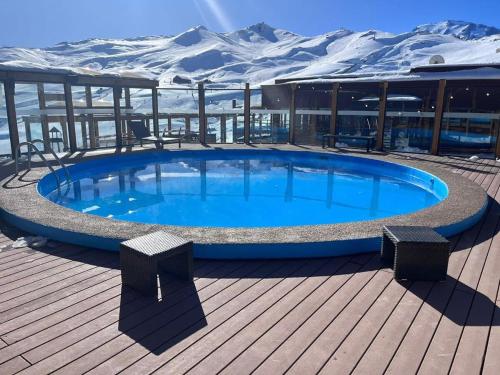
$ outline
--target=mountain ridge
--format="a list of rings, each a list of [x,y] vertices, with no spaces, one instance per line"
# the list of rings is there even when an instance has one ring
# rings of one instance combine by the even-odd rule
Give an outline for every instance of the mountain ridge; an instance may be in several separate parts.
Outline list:
[[[135,75],[158,79],[162,85],[174,84],[177,76],[183,82],[207,80],[223,85],[247,83],[260,84],[291,76],[310,76],[339,73],[358,73],[408,70],[412,66],[427,64],[431,55],[442,54],[447,63],[485,63],[500,62],[500,28],[461,21],[447,21],[417,26],[411,31],[395,34],[378,30],[357,31],[340,29],[314,36],[304,36],[285,30],[273,27],[263,22],[232,32],[218,33],[199,25],[177,35],[163,36],[150,36],[122,39],[93,38],[80,41],[62,42],[50,47],[37,49],[6,47],[0,48],[0,66],[52,70],[56,67],[79,72],[91,70],[103,73]]]

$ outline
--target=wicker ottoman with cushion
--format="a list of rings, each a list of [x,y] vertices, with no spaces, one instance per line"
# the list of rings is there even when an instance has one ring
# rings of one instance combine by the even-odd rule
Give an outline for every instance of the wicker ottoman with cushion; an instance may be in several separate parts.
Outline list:
[[[436,232],[432,228],[417,226],[384,226],[383,231],[381,251],[381,257],[382,261],[392,266],[394,270],[394,277],[397,279],[424,280],[433,281],[446,279],[447,271],[449,252],[449,241]]]
[[[159,231],[122,242],[120,248],[120,260],[122,279],[122,283],[131,287],[147,295],[158,295],[157,276],[159,267],[166,272],[173,274],[187,281],[192,281],[193,277],[193,242],[163,231]]]

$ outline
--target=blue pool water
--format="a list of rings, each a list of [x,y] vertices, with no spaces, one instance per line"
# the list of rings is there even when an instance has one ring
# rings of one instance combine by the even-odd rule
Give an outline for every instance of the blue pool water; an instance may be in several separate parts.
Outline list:
[[[72,183],[58,191],[52,174],[47,176],[38,184],[39,192],[55,203],[85,213],[109,218],[134,222],[189,226],[230,227],[267,227],[326,224],[378,219],[417,211],[436,204],[447,197],[448,191],[446,184],[434,176],[419,170],[395,164],[361,158],[305,152],[234,150],[212,151],[155,152],[107,158],[78,164],[70,168]]]

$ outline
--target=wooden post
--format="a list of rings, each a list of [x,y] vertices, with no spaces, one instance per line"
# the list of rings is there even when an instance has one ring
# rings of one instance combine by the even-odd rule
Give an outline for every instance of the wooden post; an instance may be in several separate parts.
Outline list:
[[[158,137],[159,135],[159,131],[158,102],[158,91],[156,87],[155,86],[152,90],[152,101],[153,119],[153,123],[154,135]]]
[[[64,83],[64,92],[66,104],[66,113],[68,129],[70,151],[73,153],[77,150],[76,134],[74,112],[71,84],[69,83]]]
[[[171,131],[172,129],[172,118],[170,114],[168,115],[167,116],[167,127],[168,131]]]
[[[31,132],[31,122],[30,117],[25,117],[23,118],[24,122],[26,138],[26,141],[30,142],[32,141]]]
[[[250,103],[251,95],[249,83],[245,83],[244,100],[244,143],[249,145],[250,141]]]
[[[96,135],[95,126],[93,118],[93,114],[88,114],[87,119],[88,119],[89,129],[90,148],[93,149],[97,148],[96,147]],[[93,106],[92,101],[92,97],[91,88],[88,84],[85,88],[86,105],[88,109],[92,109]]]
[[[17,118],[15,106],[15,101],[14,97],[15,93],[15,84],[13,80],[9,80],[4,82],[5,103],[6,105],[8,123],[11,149],[12,158],[15,158],[16,150],[19,143],[19,134],[17,124]]]
[[[125,98],[125,105],[126,109],[131,109],[132,107],[131,102],[130,89],[131,88],[128,87],[124,88]],[[126,123],[127,135],[130,140],[131,135],[130,118],[130,117],[127,112],[126,121]]]
[[[495,156],[496,158],[500,158],[500,121],[496,120],[497,122],[497,130],[496,139]]]
[[[113,86],[113,92],[114,114],[115,125],[116,139],[116,147],[121,147],[122,145],[121,122],[120,103],[120,99],[122,94],[122,88],[120,87],[115,86],[114,88]]]
[[[190,117],[191,116],[187,115],[185,117],[185,133],[187,134],[191,133]]]
[[[292,83],[291,86],[291,96],[290,100],[289,119],[289,143],[291,144],[295,144],[295,128],[296,106],[295,100],[296,96],[296,84]]]
[[[206,135],[207,131],[206,127],[205,104],[205,92],[203,82],[198,83],[198,84],[199,111],[199,129],[200,143],[205,145],[206,143]]]
[[[233,131],[233,143],[237,143],[237,115],[233,115],[232,129]]]
[[[61,126],[63,137],[63,151],[67,150],[68,142],[68,131],[66,127],[67,123],[63,117],[59,117],[59,121]]]
[[[443,115],[444,109],[444,101],[446,85],[446,80],[440,80],[437,93],[435,113],[434,122],[434,126],[432,143],[431,152],[434,155],[438,155],[439,151],[439,145],[441,129]]]
[[[42,136],[44,144],[44,153],[50,148],[50,137],[48,119],[47,115],[40,115],[40,119],[42,128]],[[42,110],[46,109],[46,103],[43,83],[37,83],[37,89],[39,105],[39,109]]]
[[[226,115],[224,114],[223,113],[220,117],[220,121],[221,127],[220,125],[221,133],[221,143],[226,143],[227,139],[226,138],[227,127],[226,129]]]
[[[331,111],[330,126],[329,133],[335,135],[337,131],[337,123],[338,101],[338,93],[340,85],[339,83],[334,83],[332,88],[331,101]]]
[[[86,123],[84,115],[81,115],[81,124],[82,142],[83,148],[86,149],[88,148],[87,136],[87,132]]]
[[[376,149],[382,151],[384,147],[385,118],[387,105],[388,82],[381,82],[381,88],[379,102],[378,128],[377,130]]]

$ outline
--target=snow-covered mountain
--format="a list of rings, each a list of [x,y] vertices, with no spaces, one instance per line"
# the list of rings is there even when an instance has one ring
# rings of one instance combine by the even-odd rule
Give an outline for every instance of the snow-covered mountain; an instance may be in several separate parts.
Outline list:
[[[92,39],[75,42],[65,42],[45,49],[0,48],[0,66],[51,69],[67,69],[85,72],[90,70],[105,73],[123,73],[159,79],[162,85],[193,82],[205,80],[222,85],[238,85],[245,81],[256,85],[289,76],[309,76],[339,73],[394,71],[408,70],[412,66],[427,64],[431,55],[441,54],[447,63],[500,63],[500,29],[484,25],[455,21],[445,21],[438,23],[419,26],[410,32],[396,34],[375,30],[360,32],[342,29],[311,37],[306,37],[262,23],[230,33],[216,33],[200,25],[175,36],[158,36],[129,39]]]

